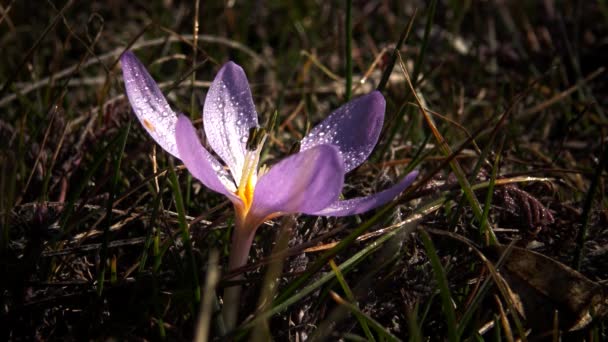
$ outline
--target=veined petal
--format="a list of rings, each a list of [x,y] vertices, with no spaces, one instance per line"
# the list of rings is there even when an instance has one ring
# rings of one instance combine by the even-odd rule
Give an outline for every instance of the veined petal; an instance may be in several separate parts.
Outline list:
[[[143,126],[154,140],[166,151],[179,159],[179,155],[175,141],[175,125],[177,121],[177,117],[174,111],[170,107],[155,81],[152,78],[143,65],[132,52],[127,51],[120,57],[121,64],[126,91],[130,103],[137,117]]]
[[[348,200],[342,200],[336,202],[324,209],[316,212],[314,215],[325,216],[347,216],[359,214],[370,210],[380,206],[392,200],[393,199],[413,183],[418,174],[418,171],[413,171],[408,174],[399,182],[390,188],[369,196],[361,197]]]
[[[249,128],[258,126],[258,120],[247,78],[242,68],[233,62],[228,62],[220,69],[210,87],[204,104],[203,117],[205,133],[211,147],[223,160],[230,169],[236,184],[239,184],[246,151],[246,144],[249,134]]]
[[[314,213],[326,207],[337,200],[343,185],[344,179],[343,162],[337,148],[331,145],[320,145],[288,157],[272,167],[268,172],[260,178],[256,186],[252,205],[249,215],[258,219],[263,219],[272,213]]]
[[[386,104],[383,96],[378,90],[350,101],[333,112],[329,117],[313,128],[301,142],[301,151],[306,150],[321,144],[332,144],[338,147],[345,164],[345,172],[349,172],[367,159],[377,142],[382,128]]]
[[[234,203],[241,203],[241,200],[233,193],[236,189],[234,185],[229,178],[227,173],[220,164],[201,144],[195,128],[186,116],[180,115],[177,121],[175,131],[176,143],[181,159],[190,173],[197,179],[210,189],[226,196]]]

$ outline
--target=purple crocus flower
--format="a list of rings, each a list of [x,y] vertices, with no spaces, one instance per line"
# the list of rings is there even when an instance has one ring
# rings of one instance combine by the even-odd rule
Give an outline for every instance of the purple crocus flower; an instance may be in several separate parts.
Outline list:
[[[417,176],[417,171],[410,172],[399,182],[388,189],[369,196],[345,200],[339,199],[346,173],[357,167],[367,159],[377,142],[384,119],[385,101],[380,92],[376,91],[348,102],[311,130],[301,142],[301,150],[267,169],[258,167],[263,141],[255,146],[247,146],[250,130],[258,126],[258,119],[247,78],[242,68],[233,62],[226,63],[219,71],[209,89],[203,108],[204,130],[210,146],[224,163],[220,163],[201,143],[196,130],[186,116],[177,114],[172,110],[155,82],[138,59],[130,52],[125,52],[121,58],[122,68],[127,95],[135,113],[146,130],[162,148],[182,161],[193,176],[210,189],[227,197],[234,205],[236,216],[229,270],[245,265],[255,232],[263,222],[282,215],[300,213],[325,216],[344,216],[363,213],[390,201],[411,184]]]

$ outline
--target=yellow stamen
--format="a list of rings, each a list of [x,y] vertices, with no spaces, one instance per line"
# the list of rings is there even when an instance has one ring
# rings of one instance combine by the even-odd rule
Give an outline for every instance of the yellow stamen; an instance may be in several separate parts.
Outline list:
[[[258,174],[257,169],[260,157],[260,153],[266,137],[263,137],[261,142],[258,145],[255,150],[248,150],[246,154],[242,172],[236,195],[240,197],[244,204],[243,212],[243,216],[245,216],[251,207],[253,200],[254,192]]]

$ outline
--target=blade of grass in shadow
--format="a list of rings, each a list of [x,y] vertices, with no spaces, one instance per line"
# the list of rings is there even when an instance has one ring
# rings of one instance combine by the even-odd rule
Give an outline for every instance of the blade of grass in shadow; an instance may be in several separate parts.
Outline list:
[[[498,129],[501,125],[502,121],[499,121],[494,129],[490,135],[485,147],[482,149],[480,154],[474,167],[469,180],[469,183],[475,182],[481,168],[486,161],[487,157],[492,149],[493,144],[499,130]],[[461,215],[463,206],[466,201],[466,197],[461,197],[458,202],[458,205],[451,216],[450,223],[450,228],[455,228]],[[488,226],[487,218],[487,214],[485,220],[479,224],[481,226]],[[480,231],[484,230],[482,228]]]
[[[340,297],[336,292],[330,291],[330,295],[335,302],[352,312],[355,316],[359,317],[372,327],[379,334],[379,338],[383,341],[401,341],[400,339],[393,335],[389,332],[379,323],[364,313],[355,305],[347,301]]]
[[[335,263],[333,259],[330,259],[329,264],[332,270],[335,274],[336,278],[340,284],[348,300],[349,300],[353,307],[357,307],[356,301],[357,302],[355,297],[344,277]],[[375,341],[374,337],[370,330],[365,317],[359,313],[358,307],[356,311],[351,311],[356,317],[358,321],[368,340],[369,341]],[[330,294],[334,292],[331,290]]]
[[[152,192],[154,195],[154,201],[152,205],[152,213],[150,217],[149,225],[149,229],[147,235],[144,245],[141,257],[139,259],[139,268],[138,270],[140,273],[144,271],[148,257],[149,250],[155,240],[156,235],[154,233],[158,230],[154,228],[156,224],[158,218],[160,207],[162,195],[154,190],[154,186]],[[153,257],[154,257],[156,253],[153,253]],[[156,262],[153,263],[156,264]]]
[[[502,341],[502,336],[500,326],[501,326],[499,320],[500,320],[498,316],[496,315],[495,314],[494,323],[494,327],[495,335],[494,333],[495,341]],[[482,339],[480,338],[479,338],[480,340]]]
[[[166,336],[166,332],[164,328],[163,316],[164,312],[163,312],[160,300],[159,272],[162,256],[160,252],[160,233],[157,229],[154,238],[153,248],[154,262],[152,269],[152,274],[153,292],[152,297],[153,303],[154,313],[158,320],[159,336],[164,340]]]
[[[417,316],[418,316],[419,305],[417,302],[413,309],[413,310],[407,312],[407,318],[409,338],[408,341],[411,342],[421,342],[423,341],[421,329],[418,320]]]
[[[297,224],[293,215],[289,215],[281,218],[281,226],[277,235],[275,247],[273,249],[272,255],[278,256],[272,260],[268,266],[266,273],[264,277],[262,289],[258,301],[257,312],[263,312],[267,310],[271,307],[273,298],[278,287],[277,282],[281,274],[286,257],[281,257],[287,250],[289,241]],[[269,322],[266,320],[261,320],[254,328],[250,341],[268,341],[272,339]]]
[[[501,325],[497,325],[494,327],[499,328],[497,327],[502,326],[503,328],[505,337],[508,342],[514,342],[514,339],[511,327],[508,320],[507,315],[503,307],[499,297],[496,295],[494,295],[495,302],[498,308],[499,313],[500,317],[500,321]]]
[[[448,337],[449,341],[458,341],[459,339],[457,334],[458,326],[456,319],[456,316],[448,283],[447,278],[436,251],[435,247],[426,231],[421,230],[420,233],[427,255],[432,266],[437,284],[439,288],[443,311],[446,318],[446,323],[448,331]]]
[[[220,277],[219,265],[219,252],[215,249],[211,249],[209,253],[207,273],[203,291],[204,295],[199,310],[199,316],[195,332],[195,337],[194,341],[199,342],[205,342],[208,340],[210,328],[210,323],[212,318],[214,301],[216,300],[215,290]],[[223,324],[218,327],[220,327],[219,336],[224,335]],[[221,314],[216,317],[221,320]]]
[[[340,341],[359,342],[366,342],[369,341],[365,338],[361,336],[357,335],[353,333],[343,333],[341,337]]]
[[[592,208],[593,200],[597,191],[600,186],[600,179],[608,161],[608,146],[603,143],[603,155],[598,165],[595,169],[595,172],[591,181],[583,207],[581,226],[577,234],[575,254],[573,263],[576,270],[580,269],[582,261],[589,220]]]
[[[160,292],[159,281],[159,272],[165,250],[161,252],[160,241],[160,228],[155,228],[158,217],[160,212],[162,196],[160,191],[157,192],[156,187],[152,186],[149,191],[155,195],[154,199],[152,213],[150,218],[149,229],[139,263],[139,273],[143,275],[150,248],[152,251],[152,263],[151,267],[152,287],[152,293],[151,297],[152,305],[152,311],[158,322],[159,336],[163,339],[167,336],[164,327],[162,307],[159,296]],[[153,180],[157,180],[158,173],[154,177],[150,177],[141,185],[135,186],[137,188]],[[163,189],[167,182],[166,171],[160,171],[163,175]]]
[[[500,163],[501,158],[500,158],[504,144],[505,136],[502,136],[501,140],[500,145],[496,153],[495,160],[492,169],[490,177],[489,184],[483,210],[481,223],[479,224],[483,227],[488,226],[488,222],[487,222],[490,209],[494,192],[494,188]]]
[[[100,261],[101,265],[98,277],[98,284],[97,293],[100,297],[103,292],[108,254],[108,248],[110,227],[112,223],[112,210],[114,206],[114,201],[120,173],[122,157],[123,156],[129,131],[130,131],[131,121],[128,121],[127,126],[120,131],[118,142],[119,146],[114,158],[113,171],[112,179],[108,193],[108,198],[105,216],[103,226],[103,236],[102,245],[100,253]]]
[[[345,37],[345,99],[346,101],[350,100],[352,93],[352,75],[353,71],[352,60],[352,0],[346,0]]]
[[[27,191],[35,173],[44,149],[47,143],[48,138],[51,131],[52,131],[53,125],[58,114],[58,108],[59,107],[55,106],[50,109],[48,116],[49,116],[47,127],[44,134],[41,144],[40,150],[35,159],[28,177],[27,180],[21,190],[21,194],[15,203],[16,205],[20,204]],[[42,190],[41,200],[47,200],[46,193]],[[47,174],[51,174],[50,172]]]
[[[10,234],[9,233],[9,226],[11,211],[16,204],[17,189],[19,186],[19,174],[23,175],[25,170],[25,146],[24,142],[26,133],[24,128],[25,120],[19,126],[17,137],[17,147],[11,149],[7,146],[3,146],[6,150],[0,150],[0,189],[2,189],[2,196],[0,196],[0,227],[1,231],[0,240],[0,256],[6,252],[9,245]]]
[[[51,159],[51,161],[45,173],[41,192],[41,196],[44,200],[48,200],[48,196],[49,184],[52,178],[53,172],[54,167],[66,137],[67,129],[67,123],[63,127],[61,136],[56,148]]]
[[[172,158],[170,160],[169,176],[174,196],[175,203],[178,216],[178,221],[184,246],[186,250],[186,254],[188,259],[187,266],[189,269],[191,276],[190,280],[191,284],[192,297],[195,304],[200,302],[200,286],[198,276],[198,271],[196,265],[195,258],[193,253],[188,224],[186,221],[184,203]]]
[[[491,276],[486,278],[480,288],[476,296],[471,302],[461,317],[458,329],[458,337],[462,336],[469,321],[481,303],[485,295],[489,289],[490,285],[495,284],[508,305],[509,311],[516,326],[521,340],[525,342],[526,338],[525,331],[518,316],[518,312],[515,307],[509,295],[509,291],[508,286],[498,272],[500,266],[508,256],[512,247],[515,245],[516,240],[513,240],[509,246],[505,250],[495,265],[489,261],[477,246],[473,242],[462,236],[446,231],[427,228],[427,231],[435,235],[446,236],[463,243],[479,256],[480,260],[484,263]]]
[[[58,223],[63,234],[59,234],[54,238],[54,242],[64,238],[74,227],[70,223],[76,202],[82,199],[81,196],[82,194],[88,186],[90,180],[110,154],[122,140],[122,134],[119,134],[112,139],[105,147],[93,154],[93,162],[90,166],[86,168],[86,172],[82,178],[77,184],[74,191],[70,192],[67,202],[63,209],[62,215]],[[81,206],[85,204],[82,202]]]

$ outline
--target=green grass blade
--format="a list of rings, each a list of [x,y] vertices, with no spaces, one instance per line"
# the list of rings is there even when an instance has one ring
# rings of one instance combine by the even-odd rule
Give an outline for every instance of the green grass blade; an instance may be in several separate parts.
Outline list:
[[[380,336],[382,341],[399,341],[401,340],[389,332],[379,323],[372,318],[367,315],[363,312],[355,305],[346,301],[337,295],[336,293],[332,292],[332,298],[342,306],[343,306],[353,313],[356,317],[360,318],[359,317],[372,327]],[[372,341],[374,341],[373,338],[372,336]]]
[[[97,292],[99,296],[103,293],[108,254],[108,248],[110,227],[112,223],[112,211],[116,194],[116,186],[117,188],[120,172],[122,158],[126,144],[132,121],[129,120],[126,127],[120,132],[118,141],[119,147],[114,161],[113,170],[114,170],[109,190],[109,194],[107,203],[106,212],[103,224],[103,234],[102,247],[100,253],[101,267],[98,276],[98,285]]]
[[[409,333],[410,337],[408,341],[411,342],[422,342],[423,340],[420,325],[418,322],[418,313],[419,307],[417,302],[412,311],[408,311],[407,317]]]
[[[87,170],[75,189],[69,194],[67,202],[62,213],[59,226],[62,230],[62,234],[58,235],[55,239],[63,238],[73,227],[69,226],[69,222],[72,216],[76,202],[82,199],[81,196],[82,194],[88,186],[90,180],[110,154],[116,147],[116,145],[122,142],[122,134],[119,134],[110,141],[106,146],[96,153],[94,155],[93,163],[88,166]]]
[[[452,297],[450,293],[447,277],[439,259],[435,248],[427,232],[423,231],[420,231],[420,235],[424,244],[427,255],[432,266],[439,289],[442,302],[442,306],[446,320],[449,341],[455,342],[459,340],[457,333],[458,329],[458,325],[456,319],[456,314],[452,302]]]
[[[189,228],[186,219],[184,203],[179,184],[173,163],[174,162],[170,159],[169,177],[170,179],[173,191],[176,208],[178,215],[178,220],[182,239],[186,250],[186,254],[188,259],[188,263],[187,267],[189,268],[191,276],[191,285],[192,297],[195,303],[199,303],[201,298],[200,287],[198,276],[198,272],[190,238]]]
[[[352,307],[357,307],[356,303],[356,299],[354,295],[342,273],[333,260],[332,258],[329,263],[329,264],[336,276],[336,278],[340,284],[347,298],[351,303]],[[366,319],[357,308],[357,310],[351,310],[356,317],[360,324],[362,329],[367,337],[368,341],[376,341],[368,326]]]

